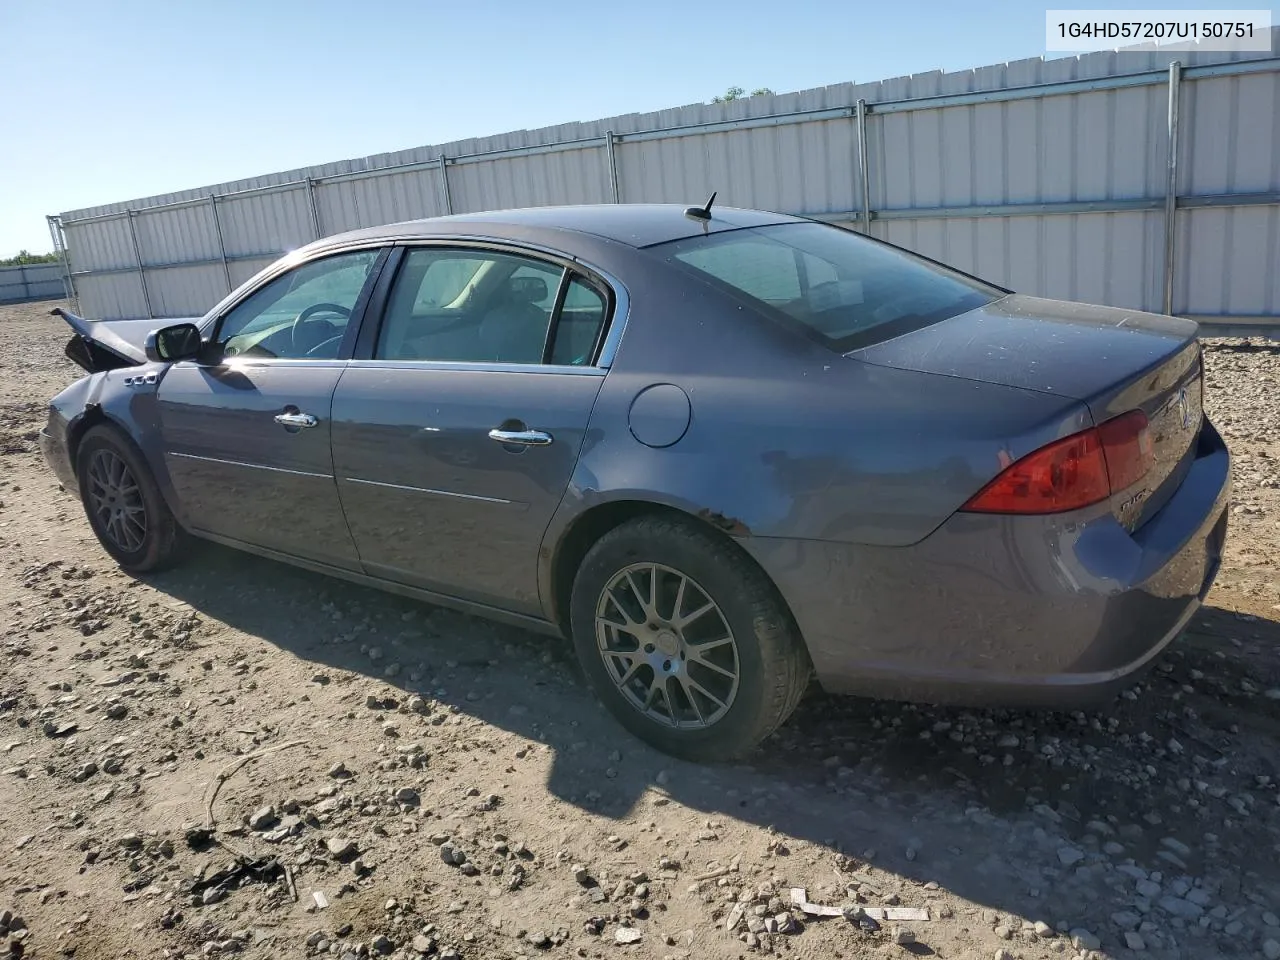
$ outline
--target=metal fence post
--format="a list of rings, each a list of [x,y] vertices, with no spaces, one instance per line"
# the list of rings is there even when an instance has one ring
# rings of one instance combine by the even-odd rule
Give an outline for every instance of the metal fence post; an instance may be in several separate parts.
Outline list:
[[[1164,212],[1164,263],[1162,309],[1165,314],[1172,314],[1176,261],[1177,158],[1179,146],[1179,109],[1181,74],[1182,67],[1180,62],[1175,60],[1169,64],[1168,89],[1168,113],[1167,117],[1168,133],[1167,178]]]
[[[80,307],[74,285],[69,258],[69,254],[62,228],[60,217],[49,215],[46,219],[54,246],[55,252],[59,254],[63,265],[63,277],[66,299],[72,303],[78,314]]]
[[[856,104],[856,120],[857,142],[861,196],[862,229],[864,233],[870,233],[870,222],[872,218],[870,202],[868,152],[866,126],[867,108],[866,99],[859,98]]]
[[[309,176],[305,178],[305,186],[315,237],[316,240],[322,237],[319,212],[315,192],[315,183],[312,177]]]
[[[440,197],[442,207],[446,215],[452,214],[453,210],[449,180],[447,170],[447,159],[442,153],[438,158],[438,162],[440,177]]]
[[[229,292],[233,289],[221,227],[216,194],[210,194],[209,199],[219,254],[226,284]]]
[[[615,133],[610,129],[606,134],[605,142],[611,193],[612,203],[621,203],[617,161],[615,146]]]
[[[148,319],[154,318],[154,313],[152,307],[145,275],[145,270],[140,250],[135,223],[135,212],[131,208],[127,212],[127,220],[133,249]]]

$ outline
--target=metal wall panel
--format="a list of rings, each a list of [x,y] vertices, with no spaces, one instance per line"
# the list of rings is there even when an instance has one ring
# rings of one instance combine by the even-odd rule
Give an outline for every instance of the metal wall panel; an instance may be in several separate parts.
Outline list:
[[[1180,164],[1179,192],[1193,194],[1223,194],[1280,191],[1280,71],[1265,74],[1207,79],[1190,84],[1183,92],[1183,109],[1186,125]]]
[[[610,202],[608,179],[606,151],[602,146],[582,149],[448,165],[447,173],[454,213],[515,207]]]
[[[200,317],[228,292],[220,265],[199,265],[147,271],[147,287],[153,311],[157,317]]]
[[[446,213],[444,180],[452,212],[612,200],[628,202],[695,202],[717,190],[720,203],[847,219],[862,208],[865,175],[873,232],[1023,292],[1153,310],[1163,309],[1170,62],[1182,62],[1172,286],[1174,312],[1208,315],[1278,316],[1276,223],[1280,215],[1280,61],[1265,54],[1173,53],[1144,48],[1052,60],[1032,59],[950,73],[932,72],[860,85],[844,84],[723,104],[701,104],[404,150],[62,214],[62,231],[84,313],[96,316],[146,315],[138,262],[184,266],[145,271],[151,312],[160,315],[191,314],[283,253],[324,234]],[[862,171],[855,104],[864,99],[868,171]],[[1273,49],[1280,47],[1280,27],[1273,29]]]
[[[627,202],[703,201],[715,189],[720,204],[806,212],[846,211],[857,206],[855,126],[851,118],[837,119],[634,142],[621,141],[616,147],[620,193]]]
[[[38,264],[11,266],[0,266],[0,303],[6,303],[61,298],[66,295],[63,274],[64,268],[61,263],[44,263]]]
[[[279,254],[306,244],[317,238],[313,225],[305,188],[297,187],[281,192],[230,197],[219,201],[219,211],[225,249],[229,257],[257,256],[273,252]]]
[[[233,287],[239,286],[276,261],[277,257],[269,256],[268,257],[248,258],[233,262],[229,264],[231,280]],[[216,300],[209,302],[206,307],[213,306]],[[221,299],[220,295],[217,299]]]
[[[27,286],[25,299],[32,300],[39,300],[62,299],[66,296],[64,283],[60,280],[39,283],[33,283]]]
[[[1014,290],[1051,298],[1070,299],[1144,310],[1160,297],[1162,226],[1158,212],[1127,212],[1035,217],[954,218],[884,221],[873,225],[873,234]]]
[[[115,273],[92,274],[75,277],[76,288],[82,304],[81,311],[95,318],[111,319],[120,318],[142,318],[148,316],[141,283],[137,273]]]
[[[326,235],[356,228],[442,215],[444,211],[440,203],[439,172],[433,169],[419,169],[404,173],[318,183],[314,186],[322,232]]]
[[[1195,209],[1180,211],[1178,247],[1180,260],[1175,298],[1187,314],[1218,314],[1254,316],[1280,316],[1280,205],[1217,209]]]
[[[120,217],[113,219],[74,224],[73,228],[67,231],[73,269],[77,271],[94,271],[132,268],[137,266],[127,219]]]
[[[37,283],[60,278],[62,274],[62,264],[54,262],[7,266],[0,266],[0,284],[18,284],[26,282]]]
[[[0,303],[12,303],[53,299],[59,299],[65,296],[63,283],[60,279],[55,281],[20,283],[8,283],[0,281]]]
[[[134,218],[134,225],[143,262],[147,264],[169,263],[196,260],[212,260],[220,255],[210,206],[206,203],[169,209],[165,208],[151,212],[139,211]]]
[[[873,204],[883,209],[1088,200],[1159,196],[1163,188],[1166,96],[1164,87],[1144,87],[1092,93],[888,114],[878,118],[869,131],[872,147]]]

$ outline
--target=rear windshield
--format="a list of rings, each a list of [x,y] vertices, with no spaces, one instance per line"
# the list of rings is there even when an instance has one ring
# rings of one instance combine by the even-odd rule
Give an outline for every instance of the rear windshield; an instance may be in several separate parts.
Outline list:
[[[1003,291],[896,248],[834,226],[818,223],[791,223],[713,233],[652,247],[652,251],[732,292],[842,353],[975,309],[1004,295]]]

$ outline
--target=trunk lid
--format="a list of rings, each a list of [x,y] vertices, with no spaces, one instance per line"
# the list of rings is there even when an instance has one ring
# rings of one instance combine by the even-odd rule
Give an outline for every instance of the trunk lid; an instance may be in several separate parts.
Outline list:
[[[1129,310],[1011,295],[974,310],[849,354],[866,363],[1018,387],[1085,402],[1097,424],[1137,408],[1147,415],[1154,465],[1138,483],[1112,497],[1113,514],[1130,529],[1136,529],[1171,496],[1189,467],[1202,419],[1202,380],[1197,326],[1193,321]]]

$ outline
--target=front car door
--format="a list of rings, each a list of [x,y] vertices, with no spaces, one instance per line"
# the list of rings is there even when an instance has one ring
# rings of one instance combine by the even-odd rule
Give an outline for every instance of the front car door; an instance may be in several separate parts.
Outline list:
[[[158,390],[160,425],[166,465],[188,525],[199,533],[352,570],[360,569],[356,549],[346,525],[333,477],[330,415],[333,396],[385,250],[373,247],[322,256],[292,268],[256,288],[217,318],[211,339],[222,354],[215,363],[179,362],[168,370]]]
[[[541,539],[572,475],[605,369],[592,365],[613,303],[608,283],[564,263],[514,249],[475,245],[420,245],[397,251],[394,279],[388,278],[381,318],[343,374],[334,397],[334,471],[351,530],[367,573],[439,593],[533,615],[543,613],[536,582]],[[366,325],[378,320],[371,305]]]

